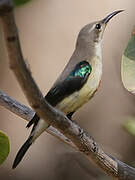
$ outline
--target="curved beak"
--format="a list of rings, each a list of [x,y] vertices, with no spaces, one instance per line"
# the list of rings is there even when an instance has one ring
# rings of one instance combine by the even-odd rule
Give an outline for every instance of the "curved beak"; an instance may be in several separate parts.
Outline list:
[[[119,13],[125,11],[123,10],[117,10],[119,11],[114,11],[114,12],[110,14],[102,20],[102,23],[107,24],[110,20],[111,18],[112,20],[112,16],[113,17]]]

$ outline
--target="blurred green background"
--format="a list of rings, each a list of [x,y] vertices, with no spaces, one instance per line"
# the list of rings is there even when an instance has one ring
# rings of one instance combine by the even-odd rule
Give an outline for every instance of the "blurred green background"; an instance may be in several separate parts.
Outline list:
[[[30,1],[32,0],[13,0],[15,6],[20,6],[24,5],[24,4],[29,2]]]
[[[96,0],[76,1],[78,0],[59,0],[55,1],[43,0],[34,0],[15,9],[15,16],[21,42],[24,57],[30,65],[33,76],[45,95],[62,70],[73,52],[77,35],[80,29],[87,23],[104,18],[109,13],[119,9],[125,9],[125,11],[111,20],[106,29],[104,36],[102,48],[103,56],[103,73],[101,86],[93,99],[89,103],[85,105],[75,114],[74,119],[86,130],[92,135],[105,151],[130,164],[133,164],[135,160],[134,156],[135,150],[135,138],[125,131],[122,125],[127,117],[135,115],[135,97],[124,89],[121,80],[120,70],[122,54],[128,42],[134,23],[135,16],[134,12],[135,0],[116,0],[112,1],[104,0],[100,1]],[[24,159],[16,169],[12,171],[11,167],[17,151],[24,142],[30,131],[25,128],[26,122],[20,118],[0,106],[1,123],[0,128],[9,135],[11,144],[11,151],[7,159],[1,167],[0,173],[0,177],[5,180],[34,180],[41,179],[54,180],[89,179],[93,180],[97,179],[104,180],[110,178],[102,176],[103,174],[78,153],[74,151],[66,145],[65,145],[55,138],[45,133],[37,140],[26,155]],[[13,74],[9,69],[7,56],[2,37],[2,33],[0,33],[1,46],[0,47],[0,88],[8,94],[24,104],[28,104]]]

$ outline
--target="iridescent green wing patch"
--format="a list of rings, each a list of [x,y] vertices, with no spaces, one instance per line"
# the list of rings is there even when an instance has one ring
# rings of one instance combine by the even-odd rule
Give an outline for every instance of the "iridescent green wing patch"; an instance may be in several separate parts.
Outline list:
[[[74,69],[70,74],[68,78],[69,79],[72,77],[76,77],[77,76],[81,77],[85,77],[86,74],[90,74],[92,70],[92,68],[88,62],[86,61],[82,61],[80,62],[76,65]]]
[[[67,97],[75,92],[80,90],[86,82],[87,81],[90,74],[92,70],[92,69],[88,62],[86,61],[81,61],[83,62],[79,62],[69,74],[62,82],[60,81],[56,84],[55,85],[47,94],[45,98],[51,105],[55,106],[60,102],[66,97]]]
[[[75,76],[78,76],[83,77],[87,74],[86,73],[90,74],[92,69],[90,65],[86,65],[84,66],[75,72]]]
[[[129,40],[129,41],[126,48],[125,47],[124,53],[122,57],[121,70],[122,81],[124,86],[129,92],[134,93],[135,93],[135,33],[133,33],[130,39]]]

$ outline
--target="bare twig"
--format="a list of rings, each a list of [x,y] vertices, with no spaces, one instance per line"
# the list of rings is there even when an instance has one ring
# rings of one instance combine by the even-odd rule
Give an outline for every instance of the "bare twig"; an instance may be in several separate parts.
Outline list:
[[[72,141],[85,156],[89,159],[93,159],[94,162],[108,174],[118,179],[123,180],[135,180],[135,169],[105,153],[98,145],[92,137],[90,136],[81,128],[75,123],[71,121],[61,112],[54,108],[46,102],[32,77],[30,72],[27,66],[24,61],[21,50],[20,46],[19,39],[14,19],[13,11],[12,13],[13,8],[12,4],[10,0],[0,0],[1,22],[3,28],[4,36],[9,57],[10,67],[13,71],[29,102],[31,106],[36,112],[42,118],[49,124],[51,124],[61,132],[68,138],[72,140]]]

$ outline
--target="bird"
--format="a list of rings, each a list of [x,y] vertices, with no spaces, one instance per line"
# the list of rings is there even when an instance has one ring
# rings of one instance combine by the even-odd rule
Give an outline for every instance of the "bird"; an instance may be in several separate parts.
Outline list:
[[[44,98],[49,103],[56,108],[63,112],[68,118],[72,120],[72,116],[80,107],[91,99],[94,95],[98,88],[100,84],[102,73],[102,58],[101,47],[104,31],[111,18],[124,10],[118,10],[111,13],[101,20],[93,22],[84,26],[80,31],[78,35],[74,51],[69,61],[63,71],[58,78]],[[26,152],[33,143],[49,126],[48,124],[35,113],[34,117],[29,122],[26,127],[28,128],[33,125],[31,132],[27,140],[22,146],[18,152],[15,158],[12,168],[14,169],[20,162],[24,156]]]

